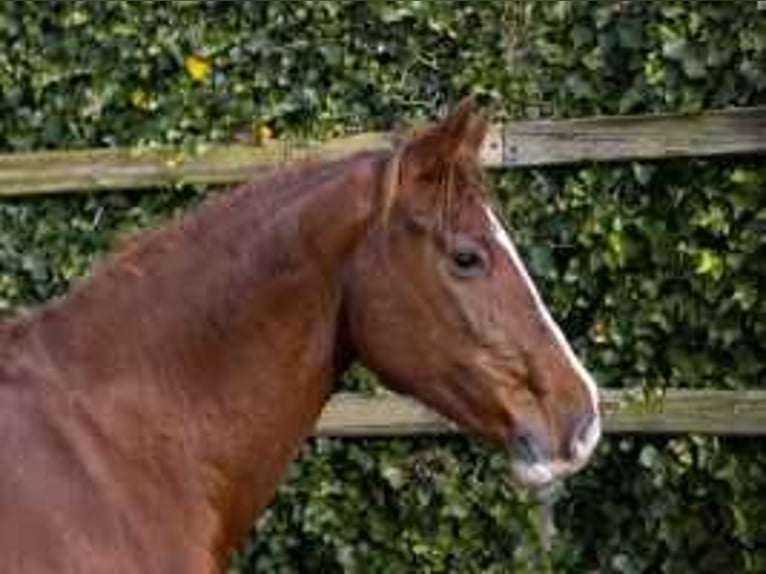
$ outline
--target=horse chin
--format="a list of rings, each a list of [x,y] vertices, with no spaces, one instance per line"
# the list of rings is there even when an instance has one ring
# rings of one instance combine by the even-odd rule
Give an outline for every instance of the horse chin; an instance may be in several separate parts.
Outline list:
[[[522,488],[535,489],[543,488],[549,485],[557,478],[554,470],[548,462],[535,462],[531,464],[521,460],[515,459],[511,463],[511,479],[515,485]]]
[[[587,461],[572,462],[559,460],[547,460],[530,462],[514,457],[511,462],[511,479],[518,487],[536,490],[544,489],[580,471],[585,465]]]

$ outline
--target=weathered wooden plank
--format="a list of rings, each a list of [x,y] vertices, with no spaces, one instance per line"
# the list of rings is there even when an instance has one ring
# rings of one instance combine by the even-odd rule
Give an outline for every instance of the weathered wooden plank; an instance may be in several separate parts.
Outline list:
[[[508,167],[562,164],[588,161],[592,162],[742,154],[766,153],[766,107],[732,109],[685,115],[660,115],[601,117],[556,121],[531,121],[506,124],[503,134],[503,165]]]
[[[265,170],[310,157],[329,160],[360,151],[379,148],[388,145],[388,135],[381,133],[367,133],[320,144],[316,143],[273,140],[264,145],[210,145],[187,150],[162,147],[135,149],[116,148],[64,151],[35,152],[0,155],[0,196],[102,191],[121,189],[145,189],[177,184],[218,184],[233,183],[246,180]]]
[[[640,434],[644,433],[669,434],[681,433],[727,435],[766,435],[766,390],[745,390],[735,391],[713,390],[677,390],[668,391],[663,398],[646,401],[637,400],[633,395],[613,392],[605,394],[604,409],[607,432]]]
[[[662,434],[766,435],[766,390],[721,391],[713,390],[670,390],[662,399],[642,400],[639,395],[628,391],[603,391],[602,398],[605,431],[609,433]],[[333,398],[323,412],[316,431],[319,436],[399,436],[456,432],[455,428],[432,411],[409,399],[394,395],[369,398],[351,394],[340,394]]]
[[[232,145],[211,145],[192,150],[163,148],[56,151],[0,155],[0,196],[65,192],[155,188],[169,184],[188,183],[224,184],[246,180],[262,170],[311,156],[328,160],[354,152],[390,146],[390,133],[368,133],[318,144],[276,140],[262,146]],[[612,161],[634,159],[658,159],[671,157],[766,153],[766,106],[710,112],[694,115],[669,115],[590,118],[560,121],[527,121],[493,126],[483,153],[484,164],[490,167],[522,167],[586,161]]]

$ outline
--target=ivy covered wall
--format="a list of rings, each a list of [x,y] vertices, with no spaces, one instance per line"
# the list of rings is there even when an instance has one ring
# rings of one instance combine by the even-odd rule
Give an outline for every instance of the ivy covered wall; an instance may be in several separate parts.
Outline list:
[[[7,1],[0,5],[0,151],[226,141],[240,137],[326,137],[373,128],[388,128],[443,113],[446,105],[469,91],[487,94],[499,102],[498,118],[579,116],[599,114],[670,112],[766,104],[766,11],[758,0],[729,2],[608,0],[447,2],[442,0],[292,1]],[[610,437],[602,443],[595,464],[562,487],[555,507],[559,532],[548,555],[537,536],[536,500],[509,487],[505,456],[463,437],[401,440],[311,440],[254,536],[232,560],[232,572],[463,573],[524,572],[766,572],[766,448],[761,438],[726,439],[694,436],[671,438]],[[651,393],[671,387],[727,388],[766,387],[766,170],[760,157],[563,167],[496,173],[493,178],[515,235],[555,314],[600,382],[607,387],[639,386]],[[0,315],[63,293],[120,234],[159,223],[211,190],[185,187],[159,191],[0,200]],[[354,370],[344,385],[369,387],[367,374]]]

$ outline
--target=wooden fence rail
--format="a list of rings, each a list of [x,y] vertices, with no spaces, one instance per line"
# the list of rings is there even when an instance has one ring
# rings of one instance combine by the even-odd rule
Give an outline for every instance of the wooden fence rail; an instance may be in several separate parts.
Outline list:
[[[766,435],[766,390],[723,391],[719,390],[670,390],[665,395],[647,401],[633,391],[602,390],[602,410],[604,417],[604,429],[608,433],[656,434]],[[334,396],[324,409],[316,431],[319,436],[397,436],[457,432],[455,427],[427,408],[412,400],[396,395],[367,397],[346,393]]]
[[[39,152],[0,155],[0,196],[31,194],[153,188],[176,183],[219,184],[245,180],[263,170],[309,156],[328,158],[338,157],[352,152],[389,146],[390,136],[384,133],[368,133],[319,144],[275,140],[261,146],[231,145],[211,145],[192,150],[164,148],[127,149],[103,149]],[[484,163],[489,167],[521,167],[592,161],[648,160],[675,157],[699,157],[748,153],[766,153],[766,106],[726,110],[689,115],[622,116],[555,121],[526,121],[493,126],[484,151]]]
[[[219,184],[243,181],[264,170],[310,156],[330,159],[354,152],[390,146],[390,134],[370,133],[319,144],[273,141],[261,146],[211,145],[192,150],[164,148],[53,151],[0,155],[0,196],[143,189],[183,183]],[[482,155],[487,167],[524,167],[583,162],[664,159],[674,157],[703,157],[740,154],[766,154],[766,106],[706,112],[698,114],[592,118],[558,121],[526,121],[493,126]],[[719,391],[672,390],[662,397],[645,402],[629,391],[603,391],[602,402],[606,432],[629,433],[692,433],[730,435],[766,435],[766,390]],[[324,410],[317,429],[317,435],[348,436],[388,436],[455,432],[454,427],[423,406],[400,396],[365,397],[343,394],[333,397]]]

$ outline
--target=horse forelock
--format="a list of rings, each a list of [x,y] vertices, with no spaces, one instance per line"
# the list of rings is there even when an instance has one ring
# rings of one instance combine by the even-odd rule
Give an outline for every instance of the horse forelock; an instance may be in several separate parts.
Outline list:
[[[402,160],[407,148],[407,142],[405,141],[398,144],[392,152],[384,168],[381,186],[380,217],[384,227],[388,224],[393,208],[398,196],[401,185],[401,176]]]
[[[486,180],[480,165],[476,158],[460,155],[444,158],[429,158],[429,177],[434,183],[436,191],[434,206],[434,214],[438,227],[445,231],[449,230],[455,209],[460,209],[467,200],[477,198],[485,202],[490,201]],[[390,154],[383,172],[379,205],[380,219],[385,227],[389,221],[395,206],[401,196],[404,188],[416,184],[404,181],[405,164],[408,160],[409,141],[405,140],[399,143]],[[409,172],[417,172],[419,166],[410,166]],[[423,191],[413,188],[411,193],[418,193]]]

